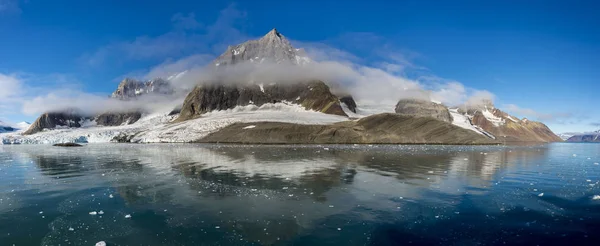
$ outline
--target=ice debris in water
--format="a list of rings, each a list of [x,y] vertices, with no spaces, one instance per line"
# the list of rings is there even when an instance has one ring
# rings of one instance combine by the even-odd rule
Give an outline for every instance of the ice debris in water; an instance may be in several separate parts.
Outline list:
[[[113,198],[115,197],[111,194],[110,193],[109,198]]]
[[[99,214],[95,211],[93,211],[88,213],[91,215],[95,215]]]
[[[592,200],[600,200],[600,195],[594,195],[592,198]]]
[[[541,193],[537,196],[541,197],[544,196],[544,193]]]
[[[76,230],[75,229],[71,227],[67,230],[72,231]]]
[[[126,217],[124,218],[128,219],[132,217],[130,214],[128,214],[124,216]]]
[[[94,245],[97,246],[106,246],[107,244],[103,241],[99,241],[101,242],[98,242]]]
[[[578,155],[576,154],[571,155],[574,157],[575,157]]]
[[[102,210],[98,212],[99,215],[103,215],[104,213]]]

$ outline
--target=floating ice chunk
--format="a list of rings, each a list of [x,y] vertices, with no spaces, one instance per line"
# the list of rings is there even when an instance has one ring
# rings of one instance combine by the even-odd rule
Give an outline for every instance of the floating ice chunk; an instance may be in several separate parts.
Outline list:
[[[43,211],[40,211],[39,214],[43,214]]]
[[[99,214],[95,211],[93,211],[88,213],[91,215],[95,215]]]
[[[126,217],[124,218],[128,219],[132,217],[130,214],[128,214],[124,216]]]
[[[541,193],[537,196],[539,197],[543,197],[544,195],[544,193]]]
[[[103,241],[99,241],[101,242],[98,242],[94,245],[97,246],[106,246],[107,244]]]
[[[254,125],[250,125],[248,126],[242,128],[244,129],[251,129],[257,127]]]
[[[592,198],[592,200],[600,200],[600,195],[594,195]]]
[[[594,163],[594,165],[600,165],[600,163],[596,163],[598,162]]]
[[[577,154],[574,154],[571,156],[576,157],[577,157]]]
[[[588,182],[592,182],[592,180],[588,180],[590,179],[586,180]]]
[[[104,213],[102,210],[98,212],[99,215],[103,215]]]
[[[327,151],[330,149],[326,147],[323,149]]]
[[[338,232],[339,231],[343,230],[341,228],[337,228]]]
[[[216,229],[220,229],[220,226],[215,226]]]
[[[329,208],[334,208],[334,205],[329,205]]]
[[[75,229],[71,227],[67,230],[72,231],[76,230]]]
[[[113,198],[115,197],[111,194],[110,193],[109,198]]]
[[[428,171],[429,174],[433,174],[435,172],[433,171]]]

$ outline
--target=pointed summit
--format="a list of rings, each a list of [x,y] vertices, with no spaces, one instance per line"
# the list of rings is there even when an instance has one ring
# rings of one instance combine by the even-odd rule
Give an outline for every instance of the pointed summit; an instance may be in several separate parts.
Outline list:
[[[265,37],[282,37],[281,33],[278,32],[276,28],[274,28],[266,34]]]
[[[286,63],[296,65],[302,65],[310,62],[310,59],[306,56],[304,52],[299,52],[300,50],[294,48],[291,44],[277,29],[273,28],[264,36],[256,40],[251,40],[238,45],[228,47],[227,51],[217,58],[213,63],[216,67],[242,63],[247,62],[255,64],[272,63]]]

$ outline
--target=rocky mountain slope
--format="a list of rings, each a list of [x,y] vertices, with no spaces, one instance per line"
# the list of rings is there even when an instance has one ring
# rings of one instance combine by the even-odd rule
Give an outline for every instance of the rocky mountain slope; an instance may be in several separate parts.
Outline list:
[[[186,98],[177,121],[184,121],[198,117],[202,114],[215,110],[224,110],[233,108],[237,106],[255,105],[260,106],[267,103],[288,102],[301,105],[305,108],[328,114],[347,116],[341,107],[339,98],[331,93],[328,86],[323,81],[310,81],[293,84],[280,84],[258,85],[254,84],[244,85],[225,85],[219,84],[197,86]]]
[[[135,98],[143,95],[150,94],[173,94],[173,89],[169,81],[161,78],[158,78],[146,81],[141,81],[129,78],[126,78],[121,81],[116,90],[112,93],[111,97],[119,99],[124,100]]]
[[[471,120],[472,124],[495,136],[498,140],[506,142],[559,142],[563,140],[551,131],[546,125],[540,122],[532,121],[525,118],[523,119],[519,119],[504,112],[499,109],[495,108],[493,104],[489,103],[488,104],[476,107],[464,108],[459,111],[464,114]]]
[[[83,124],[86,119],[79,114],[75,111],[71,110],[66,110],[63,112],[56,112],[44,113],[33,122],[27,131],[23,132],[24,135],[28,135],[37,133],[46,129],[51,129],[69,127],[79,127]]]
[[[285,37],[275,29],[272,29],[271,31],[261,38],[257,40],[251,40],[238,45],[228,47],[226,52],[213,61],[214,66],[224,66],[237,64],[247,62],[258,64],[267,62],[268,63],[284,63],[296,65],[302,65],[310,62],[310,59],[306,55],[302,49],[295,49]]]
[[[237,123],[230,125],[199,140],[197,142],[220,143],[272,144],[299,144],[303,143],[322,144],[348,144],[352,143],[371,144],[500,144],[498,142],[476,133],[430,117],[417,117],[388,113],[369,116],[356,121],[348,121],[327,125],[308,125],[272,122]]]

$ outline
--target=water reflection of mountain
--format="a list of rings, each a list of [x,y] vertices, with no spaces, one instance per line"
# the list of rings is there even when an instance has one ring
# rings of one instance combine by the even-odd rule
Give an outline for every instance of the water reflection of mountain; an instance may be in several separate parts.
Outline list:
[[[212,228],[218,226],[259,244],[272,244],[315,229],[321,222],[345,213],[366,220],[382,220],[374,215],[374,211],[397,214],[400,207],[399,197],[415,200],[423,199],[424,190],[436,190],[445,194],[454,194],[465,186],[487,187],[495,175],[516,166],[530,165],[546,155],[547,149],[543,147],[512,148],[508,147],[402,146],[233,146],[197,145],[89,145],[75,150],[18,146],[12,150],[33,162],[42,175],[51,179],[37,181],[52,184],[47,187],[39,187],[41,191],[55,189],[66,183],[78,189],[108,187],[129,206],[156,214],[168,212],[168,216],[155,216],[171,228]],[[402,219],[410,220],[413,213],[407,213]],[[61,177],[62,183],[53,182],[56,177]]]

